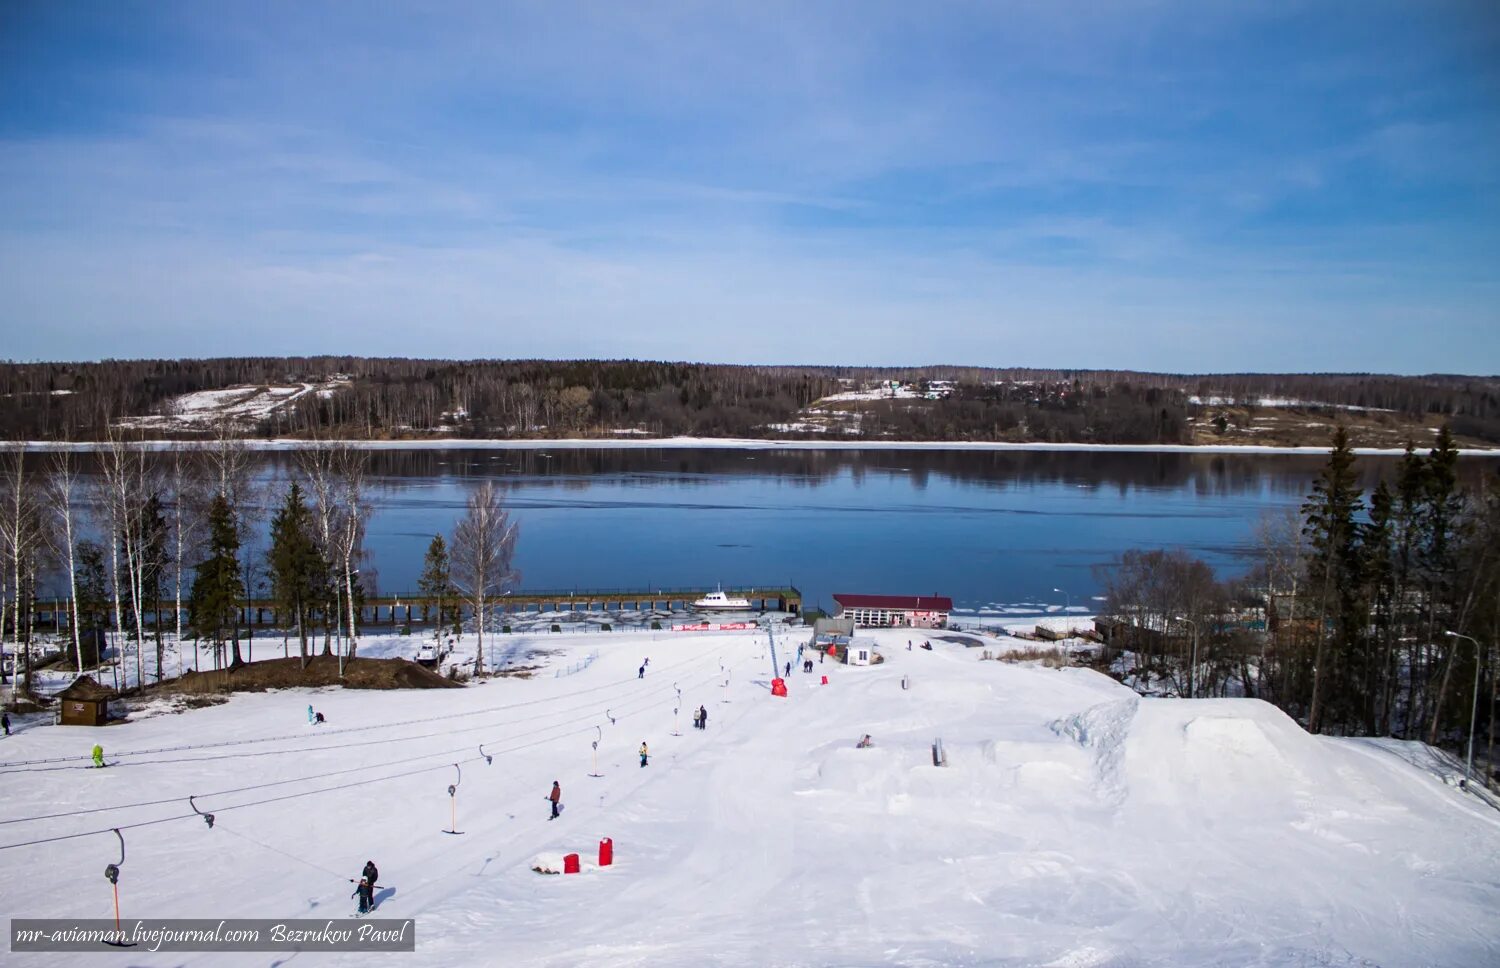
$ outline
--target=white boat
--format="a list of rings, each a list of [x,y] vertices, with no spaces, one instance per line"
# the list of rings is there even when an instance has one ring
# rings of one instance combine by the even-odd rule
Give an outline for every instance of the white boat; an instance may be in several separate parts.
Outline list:
[[[721,585],[717,590],[708,594],[692,603],[693,608],[702,610],[729,611],[750,610],[752,606],[749,599],[730,597],[723,592]]]

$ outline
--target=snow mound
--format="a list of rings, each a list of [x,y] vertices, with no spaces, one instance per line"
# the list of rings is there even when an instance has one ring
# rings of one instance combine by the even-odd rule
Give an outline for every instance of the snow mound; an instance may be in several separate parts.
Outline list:
[[[1282,711],[1260,700],[1191,700],[1143,704],[1135,726],[1125,744],[1126,781],[1132,790],[1150,799],[1180,801],[1186,796],[1209,801],[1222,806],[1253,805],[1259,810],[1279,805],[1293,808],[1315,788],[1315,778],[1328,773],[1325,748]]]
[[[1078,713],[1054,721],[1050,728],[1059,735],[1072,739],[1087,751],[1092,759],[1094,792],[1106,803],[1117,805],[1124,800],[1126,792],[1121,773],[1125,742],[1140,705],[1139,698],[1133,694],[1094,705]]]

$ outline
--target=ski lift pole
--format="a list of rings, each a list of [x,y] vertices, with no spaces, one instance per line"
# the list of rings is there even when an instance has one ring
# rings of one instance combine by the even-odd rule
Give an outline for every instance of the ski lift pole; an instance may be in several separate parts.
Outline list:
[[[603,775],[598,772],[597,757],[597,751],[599,743],[602,739],[602,728],[596,725],[596,739],[592,741],[593,757],[593,771],[589,775],[592,777],[599,777]]]
[[[676,693],[676,701],[674,705],[674,727],[672,735],[676,736],[680,736],[680,718],[681,692],[680,688],[675,681],[673,687]]]
[[[118,880],[121,867],[125,861],[125,844],[123,835],[118,828],[111,828],[119,840],[120,848],[120,858],[118,862],[107,865],[105,871],[105,876],[110,882],[112,886],[116,932],[116,939],[104,943],[117,947],[131,947],[135,944],[125,942],[123,932],[120,926],[119,899],[118,894]]]
[[[772,667],[771,674],[771,679],[774,680],[781,677],[780,668],[777,657],[774,636],[769,620],[762,620],[761,625],[768,637],[769,642]]]
[[[456,830],[456,792],[457,788],[461,783],[461,769],[456,762],[453,766],[459,775],[454,784],[449,785],[447,789],[450,797],[450,829],[443,831],[445,833],[455,835],[464,833]]]

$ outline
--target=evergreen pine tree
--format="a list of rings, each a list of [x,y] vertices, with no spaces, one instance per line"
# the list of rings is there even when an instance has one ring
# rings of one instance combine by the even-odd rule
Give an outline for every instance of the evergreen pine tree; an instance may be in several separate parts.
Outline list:
[[[1366,623],[1361,615],[1359,530],[1355,519],[1363,505],[1354,469],[1355,458],[1345,429],[1339,426],[1334,433],[1329,461],[1314,483],[1312,492],[1303,506],[1304,532],[1311,546],[1308,572],[1314,588],[1320,589],[1318,640],[1313,662],[1308,727],[1314,733],[1323,729],[1330,696],[1338,707],[1333,718],[1344,719],[1351,696],[1348,674],[1351,667],[1361,664],[1354,653],[1360,648],[1361,633]]]
[[[109,625],[110,603],[104,548],[94,541],[82,540],[77,543],[77,607],[84,666],[89,667],[96,666],[101,659],[100,648]]]
[[[1389,728],[1390,704],[1394,695],[1392,687],[1396,680],[1395,641],[1395,536],[1396,498],[1389,484],[1382,479],[1371,493],[1368,524],[1364,527],[1362,536],[1363,572],[1371,608],[1372,640],[1369,644],[1369,661],[1363,670],[1364,732],[1374,735],[1385,734]]]
[[[424,607],[436,608],[435,624],[440,634],[447,614],[447,604],[453,593],[450,561],[445,540],[440,533],[433,537],[426,554],[423,571],[418,583],[419,590],[424,597]]]
[[[240,542],[232,509],[223,495],[215,495],[207,512],[208,536],[207,558],[197,565],[189,602],[190,623],[196,635],[213,641],[218,655],[227,636],[232,636],[238,623],[238,612],[242,590],[237,556]],[[230,667],[238,666],[242,661],[236,647]]]
[[[1444,705],[1452,681],[1456,658],[1467,649],[1467,642],[1443,636],[1443,631],[1459,628],[1462,616],[1459,600],[1458,566],[1460,542],[1459,530],[1464,513],[1464,497],[1458,485],[1457,467],[1458,451],[1448,426],[1443,425],[1427,458],[1427,472],[1421,512],[1423,542],[1419,554],[1426,601],[1428,640],[1437,645],[1446,646],[1446,658],[1438,660],[1442,666],[1441,680],[1434,697],[1427,741],[1436,745],[1443,720]]]
[[[284,500],[271,521],[271,545],[267,558],[272,592],[278,613],[296,626],[301,662],[305,668],[308,656],[308,616],[313,605],[326,597],[331,572],[316,543],[313,520],[298,483],[293,480],[288,489]]]

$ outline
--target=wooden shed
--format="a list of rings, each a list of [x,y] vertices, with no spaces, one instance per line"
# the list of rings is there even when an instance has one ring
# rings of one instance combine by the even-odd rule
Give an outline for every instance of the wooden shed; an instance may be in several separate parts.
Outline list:
[[[108,706],[114,694],[87,675],[82,675],[56,696],[60,703],[59,722],[64,725],[104,726],[108,718]]]

